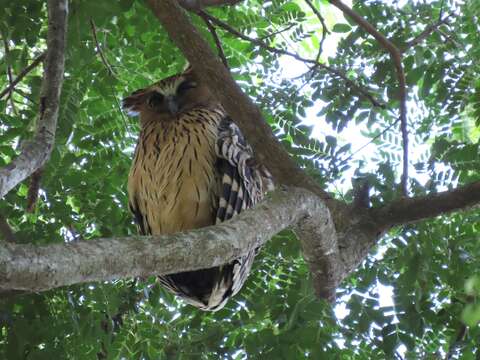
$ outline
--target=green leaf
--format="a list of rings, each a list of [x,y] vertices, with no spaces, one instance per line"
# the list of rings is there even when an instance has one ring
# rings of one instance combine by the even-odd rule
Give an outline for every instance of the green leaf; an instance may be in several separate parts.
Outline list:
[[[342,24],[338,23],[333,26],[332,31],[338,33],[346,33],[351,31],[352,29],[350,26],[350,25],[344,23]]]

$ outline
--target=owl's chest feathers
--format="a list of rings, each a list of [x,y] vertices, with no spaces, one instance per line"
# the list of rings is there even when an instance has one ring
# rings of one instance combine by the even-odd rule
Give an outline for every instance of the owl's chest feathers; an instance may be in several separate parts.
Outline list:
[[[201,227],[213,224],[215,216],[216,199],[219,188],[215,165],[216,158],[215,149],[218,122],[216,118],[205,120],[188,116],[184,116],[169,123],[155,122],[144,124],[137,147],[129,178],[129,198],[134,197],[143,216],[150,233],[155,234],[173,233],[178,231]]]

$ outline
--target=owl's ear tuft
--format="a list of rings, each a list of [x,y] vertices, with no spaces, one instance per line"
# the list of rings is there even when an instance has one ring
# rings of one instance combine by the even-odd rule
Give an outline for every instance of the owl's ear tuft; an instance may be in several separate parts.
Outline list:
[[[135,91],[130,95],[122,100],[122,110],[126,112],[130,116],[138,116],[141,109],[141,105],[144,104],[148,96],[149,91],[146,89],[140,89]]]

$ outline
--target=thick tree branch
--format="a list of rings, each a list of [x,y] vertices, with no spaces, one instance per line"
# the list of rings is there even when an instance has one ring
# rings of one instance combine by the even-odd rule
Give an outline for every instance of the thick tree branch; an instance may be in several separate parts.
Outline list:
[[[257,206],[222,224],[192,231],[162,236],[100,239],[42,246],[25,245],[4,243],[0,250],[0,290],[42,291],[61,286],[91,281],[107,281],[112,279],[165,274],[216,266],[227,262],[264,243],[280,230],[295,225],[313,276],[315,291],[320,296],[332,300],[339,283],[362,262],[382,234],[392,226],[414,221],[465,208],[480,203],[480,181],[456,190],[414,199],[403,199],[381,208],[361,211],[353,208],[336,221],[335,227],[325,203],[319,198],[306,190],[295,188],[278,190]]]
[[[183,53],[193,67],[198,70],[198,76],[206,83],[211,84],[210,88],[229,114],[235,114],[234,119],[250,142],[260,163],[265,165],[271,172],[277,183],[305,188],[310,190],[333,205],[339,205],[337,201],[333,200],[330,195],[323,190],[297,166],[276,138],[270,127],[263,118],[259,109],[234,81],[230,73],[223,65],[197,30],[190,22],[185,13],[174,0],[148,0],[149,5],[168,33],[170,37]]]
[[[31,64],[30,64],[20,72],[18,76],[14,79],[12,81],[5,89],[0,92],[0,99],[1,99],[6,95],[10,93],[10,91],[13,91],[16,85],[29,73],[36,67],[45,59],[46,53],[46,52],[41,54],[34,59]]]
[[[297,224],[295,230],[302,245],[304,257],[308,264],[312,277],[314,290],[317,296],[332,302],[335,301],[336,289],[345,276],[346,270],[340,256],[337,235],[333,221],[330,217],[321,216],[321,218],[309,216]]]
[[[286,190],[276,190],[266,201],[222,224],[186,232],[162,236],[101,239],[43,246],[24,245],[5,243],[0,249],[0,290],[19,290],[40,291],[77,283],[92,281],[103,281],[122,278],[165,274],[193,270],[221,265],[232,260],[267,241],[280,230],[304,220],[313,219],[324,225],[314,230],[320,237],[314,245],[318,248],[320,244],[330,244],[316,253],[323,258],[328,258],[330,252],[337,254],[335,233],[328,209],[318,197],[303,189],[290,188]]]
[[[42,83],[40,105],[40,112],[34,138],[23,148],[22,153],[9,164],[0,169],[0,198],[7,194],[10,190],[44,164],[48,159],[53,148],[57,121],[61,88],[63,82],[64,64],[65,41],[67,12],[67,0],[48,0],[48,13],[49,21],[47,39],[47,52],[44,76]]]
[[[465,186],[449,191],[442,192],[421,197],[402,199],[395,201],[382,207],[370,210],[370,217],[378,223],[379,227],[385,230],[392,226],[405,224],[433,217],[450,212],[480,205],[480,180]]]
[[[353,10],[339,0],[330,0],[330,3],[338,8],[347,16],[351,18],[362,28],[371,35],[389,52],[395,67],[399,84],[400,120],[402,136],[403,156],[403,171],[401,181],[402,192],[404,196],[408,196],[408,140],[407,117],[407,108],[406,104],[407,98],[406,80],[402,62],[402,52],[390,41],[367,21]]]

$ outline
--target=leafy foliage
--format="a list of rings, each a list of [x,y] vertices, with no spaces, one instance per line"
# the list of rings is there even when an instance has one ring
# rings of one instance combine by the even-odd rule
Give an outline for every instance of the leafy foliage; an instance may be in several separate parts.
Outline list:
[[[443,357],[471,359],[480,357],[479,249],[480,213],[474,210],[391,230],[372,255],[340,287],[335,310],[313,297],[307,268],[294,234],[287,231],[275,237],[262,251],[245,289],[221,311],[207,315],[181,303],[155,285],[153,279],[72,286],[40,294],[11,294],[0,299],[0,357],[7,359],[175,358],[238,359],[356,358],[361,359],[406,358],[410,359]],[[67,62],[55,148],[41,179],[41,192],[34,213],[26,213],[28,182],[21,184],[0,203],[0,212],[14,230],[17,241],[36,245],[136,233],[126,205],[126,179],[138,129],[136,121],[123,115],[118,104],[124,94],[183,69],[184,59],[142,2],[78,0],[70,3]],[[326,1],[313,1],[331,31],[320,58],[383,103],[385,108],[376,107],[343,79],[321,67],[309,68],[302,62],[272,52],[218,29],[228,61],[239,84],[261,107],[267,120],[290,153],[317,181],[348,201],[352,199],[349,180],[355,176],[368,178],[373,190],[372,205],[380,205],[397,197],[402,145],[398,127],[398,88],[396,75],[387,52],[351,20],[338,18]],[[353,9],[404,50],[404,63],[407,81],[412,163],[411,189],[414,196],[453,187],[480,179],[480,88],[479,1],[372,1],[355,1]],[[212,9],[210,13],[251,38],[259,38],[271,45],[315,60],[323,33],[318,18],[304,1],[271,0],[266,2],[251,0],[233,7]],[[46,5],[42,2],[1,0],[0,33],[6,48],[0,51],[0,90],[8,86],[8,67],[16,75],[46,48]],[[42,67],[30,72],[10,95],[0,100],[0,167],[8,163],[31,136],[37,112]],[[405,46],[427,26],[452,13],[447,22],[414,47]],[[191,17],[214,48],[214,42],[201,18]],[[93,34],[92,22],[108,67],[102,62]],[[386,300],[380,292],[390,289],[392,296]]]

